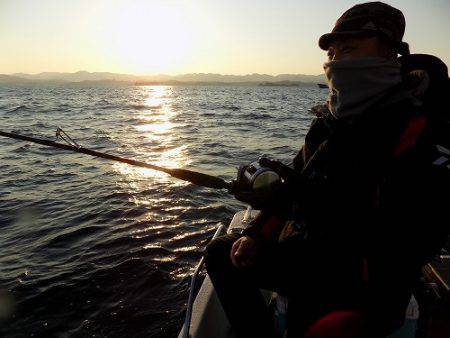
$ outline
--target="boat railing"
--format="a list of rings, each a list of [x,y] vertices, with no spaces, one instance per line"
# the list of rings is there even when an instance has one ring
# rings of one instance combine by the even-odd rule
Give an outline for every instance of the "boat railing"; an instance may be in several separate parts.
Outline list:
[[[196,267],[191,277],[189,296],[187,305],[186,314],[183,326],[179,337],[184,338],[189,338],[189,331],[191,323],[192,314],[193,306],[195,300],[197,287],[201,271],[203,267],[204,263],[204,258],[202,257]],[[225,233],[225,225],[222,224],[216,231],[214,235],[211,240]]]

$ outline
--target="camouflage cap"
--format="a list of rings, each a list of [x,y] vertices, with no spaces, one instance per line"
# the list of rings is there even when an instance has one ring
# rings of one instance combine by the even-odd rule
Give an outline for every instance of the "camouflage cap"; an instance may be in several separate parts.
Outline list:
[[[391,43],[396,46],[401,44],[405,29],[405,19],[403,13],[399,10],[387,4],[380,2],[369,2],[358,4],[347,10],[337,21],[331,33],[323,34],[319,40],[320,49],[327,50],[332,41],[343,38],[379,36],[386,39]]]

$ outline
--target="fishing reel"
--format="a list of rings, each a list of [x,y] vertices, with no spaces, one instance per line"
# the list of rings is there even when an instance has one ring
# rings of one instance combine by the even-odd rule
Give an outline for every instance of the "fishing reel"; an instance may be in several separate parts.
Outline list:
[[[237,179],[233,183],[233,191],[249,191],[257,193],[269,193],[274,190],[281,185],[283,181],[281,177],[277,172],[270,168],[260,164],[265,162],[261,158],[259,161],[255,161],[248,165],[242,166],[238,169]]]
[[[232,181],[229,191],[239,200],[250,205],[255,209],[263,210],[277,208],[292,191],[300,188],[302,181],[301,175],[292,168],[279,161],[263,157],[256,162],[240,167],[238,171],[237,179]]]

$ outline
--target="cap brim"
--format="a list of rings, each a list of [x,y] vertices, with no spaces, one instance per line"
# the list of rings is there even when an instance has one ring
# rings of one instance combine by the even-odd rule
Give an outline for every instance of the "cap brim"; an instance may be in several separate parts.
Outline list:
[[[344,39],[348,38],[365,37],[369,37],[377,34],[374,32],[370,32],[364,31],[358,30],[360,31],[351,31],[333,32],[325,34],[320,37],[318,42],[319,46],[322,50],[328,50],[329,47],[332,42],[336,40]]]

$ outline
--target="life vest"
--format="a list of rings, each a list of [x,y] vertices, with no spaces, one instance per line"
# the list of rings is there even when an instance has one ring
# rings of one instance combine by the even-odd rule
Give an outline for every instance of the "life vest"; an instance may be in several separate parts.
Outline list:
[[[429,78],[428,86],[427,90],[423,93],[423,114],[411,117],[402,133],[399,136],[398,140],[393,149],[393,157],[399,158],[411,151],[422,142],[421,146],[426,148],[427,156],[423,159],[430,161],[429,165],[433,167],[433,172],[444,185],[450,183],[450,108],[446,105],[441,103],[450,96],[450,81],[447,66],[438,58],[430,55],[420,54],[405,55],[399,59],[402,65],[402,74],[406,75],[418,71],[424,71]],[[363,259],[361,272],[362,278],[365,282],[369,282],[369,276],[370,266],[367,259]],[[434,249],[436,255],[441,247],[438,246],[446,240],[442,240],[437,242]],[[447,230],[447,237],[450,230],[450,226]],[[432,247],[434,243],[426,243]]]

